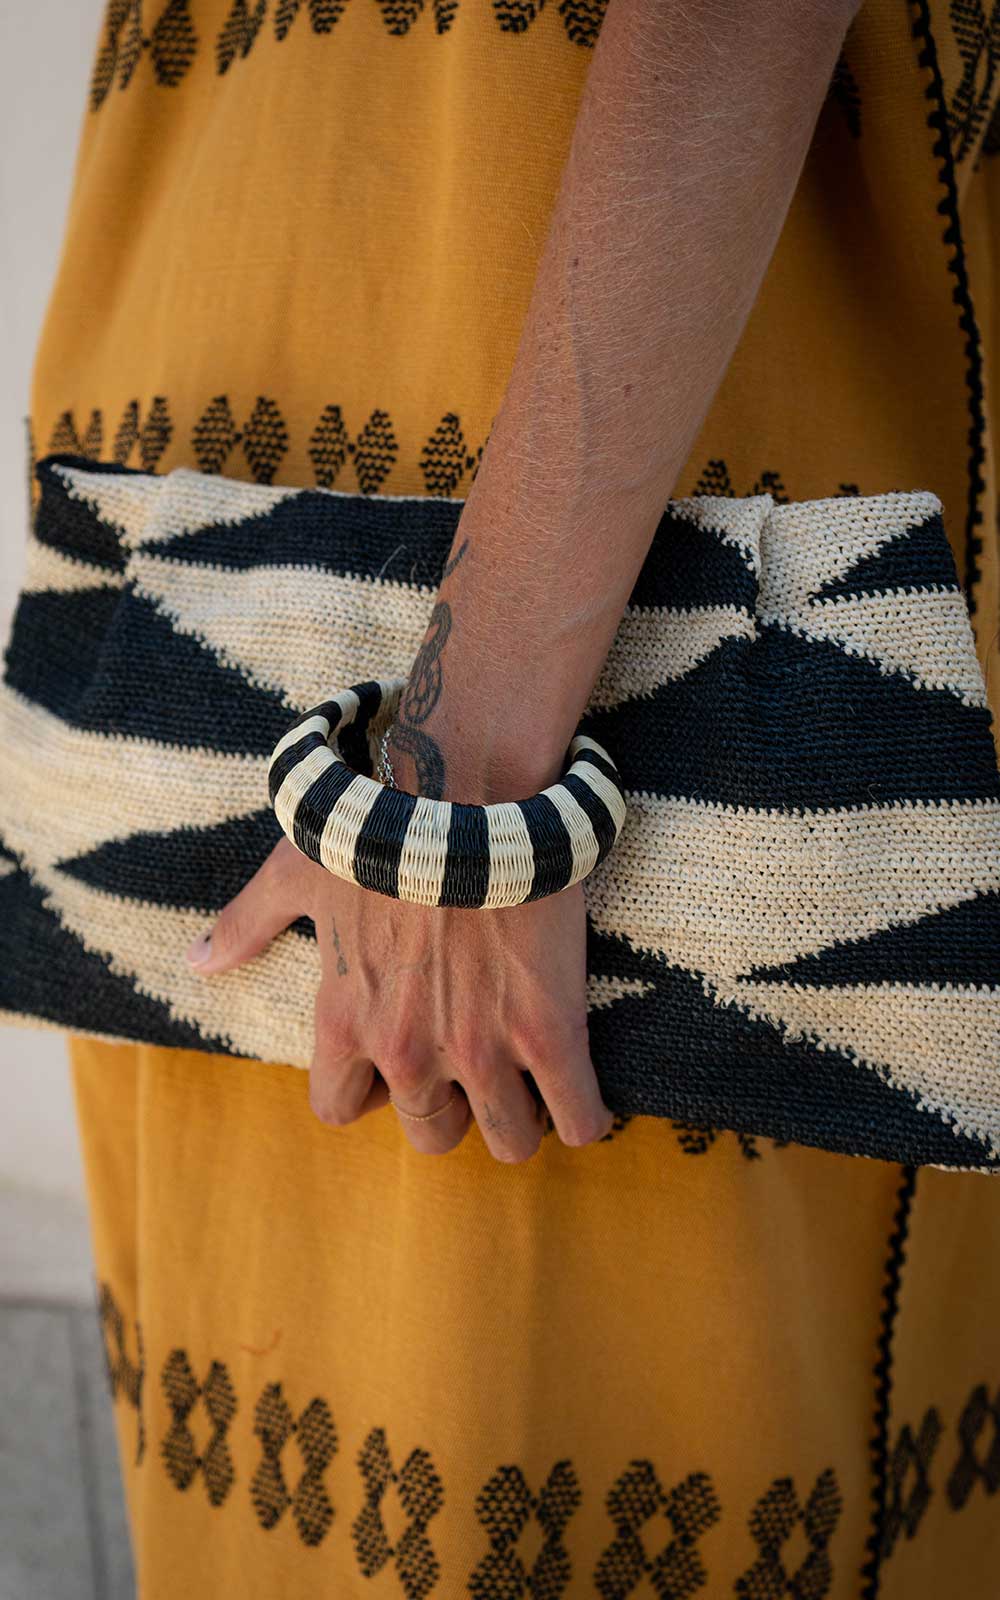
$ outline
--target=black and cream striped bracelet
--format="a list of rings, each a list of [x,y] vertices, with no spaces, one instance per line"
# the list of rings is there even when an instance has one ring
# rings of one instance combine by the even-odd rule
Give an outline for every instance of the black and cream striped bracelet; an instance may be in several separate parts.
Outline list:
[[[568,746],[568,767],[558,783],[527,799],[483,805],[463,804],[412,795],[373,779],[371,740],[393,717],[406,679],[356,684],[301,716],[274,746],[269,769],[270,800],[282,829],[299,850],[335,875],[400,900],[426,905],[491,909],[534,901],[579,882],[605,858],[620,833],[626,811],[622,784],[614,762],[599,743],[579,731]]]

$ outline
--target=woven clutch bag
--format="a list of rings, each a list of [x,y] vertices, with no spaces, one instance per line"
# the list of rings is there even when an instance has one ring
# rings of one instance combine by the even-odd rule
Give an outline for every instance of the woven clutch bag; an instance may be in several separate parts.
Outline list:
[[[587,879],[590,1048],[610,1108],[903,1162],[982,1171],[1000,1170],[1000,782],[981,673],[936,498],[927,492],[777,504],[769,495],[670,501],[588,706],[584,726],[617,760],[629,810],[609,857]],[[267,795],[268,754],[292,718],[337,685],[406,674],[422,639],[463,502],[254,485],[181,468],[161,476],[55,454],[37,464],[41,494],[5,667],[0,714],[0,1013],[77,1032],[308,1065],[319,963],[312,925],[304,918],[247,968],[209,980],[188,969],[184,948],[257,868],[281,835]]]

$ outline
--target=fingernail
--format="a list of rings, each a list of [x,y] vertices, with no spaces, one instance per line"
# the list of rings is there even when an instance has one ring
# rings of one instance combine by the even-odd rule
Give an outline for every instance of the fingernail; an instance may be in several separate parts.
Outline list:
[[[194,940],[187,950],[186,957],[189,963],[195,966],[202,966],[208,961],[211,955],[211,933],[206,933]]]

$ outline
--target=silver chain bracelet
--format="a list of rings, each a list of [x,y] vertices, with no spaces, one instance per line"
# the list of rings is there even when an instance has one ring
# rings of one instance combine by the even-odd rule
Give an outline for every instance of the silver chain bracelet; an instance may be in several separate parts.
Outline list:
[[[392,766],[388,754],[388,743],[391,731],[391,725],[386,728],[381,737],[379,748],[379,757],[376,774],[377,778],[384,786],[396,788]]]

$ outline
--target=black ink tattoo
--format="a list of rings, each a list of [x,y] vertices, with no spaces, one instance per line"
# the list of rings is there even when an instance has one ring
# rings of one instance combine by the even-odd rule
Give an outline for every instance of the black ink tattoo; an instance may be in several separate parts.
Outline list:
[[[336,925],[335,919],[331,919],[331,928],[333,944],[337,955],[337,976],[345,976],[348,972],[348,964],[343,953],[339,934]]]
[[[429,716],[440,696],[442,680],[440,656],[452,628],[452,615],[450,605],[445,601],[440,601],[434,605],[428,629],[428,634],[418,652],[400,703],[399,715],[406,724],[421,724]]]
[[[462,559],[468,549],[469,543],[468,537],[466,538],[455,555],[448,561],[444,569],[442,581],[450,576]]]
[[[501,1133],[508,1131],[511,1126],[510,1120],[495,1115],[487,1101],[484,1105],[486,1128],[491,1131]]]
[[[416,768],[418,793],[432,799],[443,799],[445,783],[445,763],[437,742],[420,726],[429,718],[440,698],[442,687],[441,655],[452,628],[452,611],[448,601],[438,600],[433,609],[426,636],[416,657],[399,705],[388,743],[398,751],[412,757]],[[454,572],[469,548],[467,537],[455,555],[445,565],[443,580]]]
[[[443,799],[445,775],[444,761],[436,741],[429,735],[416,728],[400,723],[397,719],[388,743],[396,750],[412,756],[416,768],[418,793],[433,799]]]

